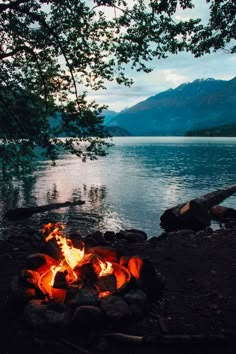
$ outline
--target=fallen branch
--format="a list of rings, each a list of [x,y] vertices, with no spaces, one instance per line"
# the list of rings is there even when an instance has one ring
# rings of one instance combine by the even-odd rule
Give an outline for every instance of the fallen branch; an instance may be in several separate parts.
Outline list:
[[[194,344],[219,343],[223,343],[227,342],[229,338],[223,335],[213,335],[197,334],[189,335],[185,334],[171,335],[164,334],[166,335],[148,336],[140,336],[130,335],[122,333],[107,333],[106,336],[107,338],[119,341],[119,342],[123,342],[137,344],[172,344]]]
[[[29,217],[36,213],[39,213],[52,210],[55,209],[77,205],[81,205],[85,204],[85,201],[77,201],[71,202],[67,201],[62,203],[55,203],[39,206],[34,207],[22,208],[10,209],[6,212],[5,217],[14,219],[17,218],[24,218]]]
[[[84,348],[62,337],[46,338],[39,337],[35,337],[39,343],[44,345],[44,347],[47,347],[52,345],[54,348],[55,350],[55,346],[60,345],[60,346],[63,345],[63,346],[73,348],[76,353],[81,354],[92,354],[91,352]]]
[[[58,338],[58,341],[65,345],[70,347],[74,349],[79,353],[84,354],[91,354],[91,352],[90,352],[86,349],[74,343],[70,342],[71,341],[64,339],[66,338]]]

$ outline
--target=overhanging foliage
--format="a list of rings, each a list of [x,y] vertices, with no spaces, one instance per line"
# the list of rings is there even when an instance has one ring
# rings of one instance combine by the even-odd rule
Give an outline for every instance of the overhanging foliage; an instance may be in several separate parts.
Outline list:
[[[36,145],[43,147],[47,155],[53,159],[57,157],[57,145],[84,158],[94,158],[98,155],[104,155],[106,148],[102,126],[102,108],[94,102],[88,102],[85,91],[87,87],[97,90],[105,88],[107,81],[115,80],[120,84],[131,85],[132,81],[124,74],[127,64],[134,69],[147,72],[151,70],[149,63],[153,58],[164,58],[170,54],[182,51],[191,51],[196,57],[220,49],[226,50],[230,53],[235,53],[236,23],[236,6],[233,1],[217,0],[208,0],[210,10],[208,23],[204,25],[200,19],[174,21],[174,16],[178,8],[187,9],[193,7],[193,1],[187,0],[154,0],[135,0],[131,1],[115,0],[22,0],[12,1],[2,0],[0,6],[0,135],[4,143],[23,143],[25,153],[32,153]],[[80,144],[85,141],[89,142],[86,151]],[[55,120],[59,117],[57,125],[50,124],[50,118]],[[61,140],[56,137],[70,135],[70,139]],[[24,154],[21,149],[19,155]]]

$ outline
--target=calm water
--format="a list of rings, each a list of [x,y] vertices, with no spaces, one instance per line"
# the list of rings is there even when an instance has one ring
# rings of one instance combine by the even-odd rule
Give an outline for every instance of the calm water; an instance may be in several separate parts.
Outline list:
[[[49,213],[37,214],[24,221],[24,225],[32,225],[37,228],[41,228],[44,223],[50,221],[61,221],[67,224],[69,232],[80,231],[85,234],[93,230],[112,230],[116,231],[126,228],[137,228],[145,230],[150,237],[161,233],[159,222],[160,215],[168,208],[216,189],[231,185],[236,183],[236,138],[209,138],[157,137],[123,137],[114,139],[115,146],[111,150],[109,156],[98,160],[84,163],[77,158],[69,155],[60,159],[55,167],[50,166],[50,161],[39,161],[34,173],[19,180],[15,178],[7,183],[0,180],[0,193],[1,218],[7,208],[38,205],[55,202],[71,201],[81,199],[86,201],[86,205],[60,209]],[[24,227],[22,221],[10,221],[2,220],[0,228],[2,238],[6,233],[6,229],[16,229]],[[236,196],[231,196],[224,204],[236,208]]]

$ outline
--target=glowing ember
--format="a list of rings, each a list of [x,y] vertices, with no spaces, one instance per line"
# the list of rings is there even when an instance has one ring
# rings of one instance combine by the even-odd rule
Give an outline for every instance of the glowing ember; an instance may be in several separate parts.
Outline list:
[[[110,291],[106,291],[104,292],[100,292],[99,294],[99,298],[103,298],[108,296],[112,294],[111,293]]]

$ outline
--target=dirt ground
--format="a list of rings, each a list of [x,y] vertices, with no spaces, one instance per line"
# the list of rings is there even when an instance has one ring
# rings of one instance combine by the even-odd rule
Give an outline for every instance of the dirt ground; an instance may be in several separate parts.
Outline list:
[[[139,255],[152,261],[165,280],[165,287],[162,299],[157,303],[152,305],[148,316],[139,323],[132,323],[119,330],[119,332],[147,338],[162,336],[184,335],[190,339],[188,343],[175,342],[162,344],[157,342],[153,344],[145,343],[132,343],[109,340],[104,337],[104,333],[83,333],[79,330],[72,335],[47,331],[43,332],[27,327],[21,313],[9,300],[11,278],[24,268],[25,257],[33,252],[39,251],[42,244],[39,234],[33,230],[9,237],[0,243],[0,297],[1,315],[0,319],[1,349],[2,354],[24,353],[43,354],[66,353],[70,354],[77,353],[128,353],[155,353],[166,354],[179,352],[184,354],[233,353],[236,340],[236,229],[230,228],[213,231],[209,229],[195,233],[186,230],[164,234],[161,237],[138,243],[129,243],[124,252],[128,254]],[[191,339],[191,335],[201,334],[207,339],[197,343]]]

